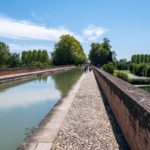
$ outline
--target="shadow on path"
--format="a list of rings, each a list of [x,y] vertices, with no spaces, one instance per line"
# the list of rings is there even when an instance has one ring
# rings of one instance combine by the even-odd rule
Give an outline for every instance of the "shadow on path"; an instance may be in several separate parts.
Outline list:
[[[100,93],[102,97],[103,102],[105,107],[105,109],[107,113],[107,115],[110,121],[113,131],[115,137],[117,141],[119,146],[119,150],[130,150],[130,148],[120,128],[118,122],[117,124],[117,120],[116,120],[114,115],[109,104],[105,95],[104,94],[102,89],[98,83],[99,82],[97,82],[100,92]]]

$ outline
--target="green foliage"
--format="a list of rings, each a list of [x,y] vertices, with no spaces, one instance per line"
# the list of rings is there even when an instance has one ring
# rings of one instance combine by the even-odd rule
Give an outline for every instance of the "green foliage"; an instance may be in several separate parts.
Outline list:
[[[22,66],[36,67],[47,66],[51,64],[49,57],[49,56],[46,50],[35,50],[31,51],[24,51],[23,50],[21,59],[22,61]]]
[[[10,58],[9,61],[9,67],[19,67],[20,66],[20,62],[21,62],[19,54],[15,53],[12,53]]]
[[[111,47],[109,43],[110,41],[106,38],[104,38],[102,43],[92,43],[91,45],[91,49],[89,54],[89,58],[92,64],[97,65],[104,66],[102,65],[109,63],[107,62],[112,62],[113,58],[112,59],[112,54]]]
[[[135,55],[132,55],[131,60],[132,63],[140,64],[141,63],[150,63],[150,53],[149,55],[147,54],[139,54]]]
[[[54,65],[70,65],[72,64],[77,65],[85,63],[87,61],[86,56],[83,51],[83,49],[81,45],[73,36],[68,35],[64,35],[60,37],[60,41],[59,42],[55,44],[55,48],[53,53],[52,54],[52,61]]]
[[[143,76],[150,77],[150,66],[146,64],[137,64],[134,63],[130,64],[129,68],[132,73],[139,76]]]
[[[148,86],[144,86],[146,87],[139,87],[145,91],[149,92],[150,94],[150,87]]]
[[[0,68],[5,68],[9,66],[9,62],[10,56],[9,46],[2,42],[0,42]]]
[[[117,72],[116,75],[118,77],[124,80],[124,81],[128,81],[128,75],[125,73],[121,72]]]
[[[134,64],[133,67],[133,73],[136,75],[140,76],[144,76],[145,73],[144,73],[146,65],[144,64]]]
[[[128,70],[129,66],[129,62],[125,59],[121,59],[116,63],[117,65],[117,69],[120,70]]]
[[[114,74],[114,66],[110,61],[108,64],[104,64],[102,68],[104,68],[102,69],[109,73],[112,74]]]
[[[133,79],[129,79],[129,81],[131,84],[138,85],[146,84],[150,84],[150,79],[148,78],[135,78]]]
[[[149,72],[149,70],[146,64],[131,64],[129,68],[132,73],[139,76],[148,76]]]
[[[146,77],[150,77],[150,66],[146,67],[144,71],[146,71],[144,73]]]

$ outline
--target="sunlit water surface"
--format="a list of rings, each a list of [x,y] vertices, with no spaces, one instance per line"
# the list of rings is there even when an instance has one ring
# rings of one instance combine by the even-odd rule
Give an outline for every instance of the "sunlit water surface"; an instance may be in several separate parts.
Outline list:
[[[70,88],[81,75],[82,74],[82,70],[78,69],[74,69],[74,70],[67,71],[53,74],[53,75],[39,77],[18,83],[14,83],[6,87],[0,87],[0,150],[15,150],[28,133],[30,132],[32,128],[36,127],[36,126],[53,107],[57,102]]]

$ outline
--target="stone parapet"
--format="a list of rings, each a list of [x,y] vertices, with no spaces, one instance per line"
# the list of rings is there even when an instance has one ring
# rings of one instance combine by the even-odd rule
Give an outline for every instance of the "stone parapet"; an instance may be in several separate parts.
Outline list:
[[[150,150],[150,94],[140,89],[139,89],[132,85],[122,80],[107,73],[106,72],[95,67],[93,67],[93,70],[98,83],[101,88],[106,96],[110,106],[123,133],[132,150]]]

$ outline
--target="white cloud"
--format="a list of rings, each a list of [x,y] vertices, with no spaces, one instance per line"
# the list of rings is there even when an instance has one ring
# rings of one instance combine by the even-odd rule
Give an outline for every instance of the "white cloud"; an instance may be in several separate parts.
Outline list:
[[[90,25],[81,31],[81,34],[76,34],[68,29],[64,27],[59,27],[55,28],[49,27],[50,28],[41,25],[35,24],[31,22],[24,20],[18,20],[6,17],[7,16],[2,16],[0,13],[0,37],[4,38],[13,39],[18,39],[14,41],[20,40],[41,40],[49,42],[50,41],[57,41],[61,35],[68,34],[72,35],[73,36],[78,40],[84,44],[99,40],[100,37],[106,32],[108,30],[100,26]],[[46,49],[50,51],[54,48],[46,46],[43,43],[43,45],[39,43],[38,45],[29,45],[24,41],[24,44],[18,44],[17,42],[13,43],[8,43],[11,51],[14,52],[20,52],[24,50],[35,49]],[[30,14],[34,17],[36,17],[38,16],[34,13]]]
[[[83,30],[83,37],[84,37],[86,41],[93,41],[98,40],[106,31],[107,33],[107,29],[106,29],[102,27],[93,25],[89,25],[88,27]]]
[[[48,101],[52,101],[60,98],[61,94],[58,90],[52,89],[51,90],[47,89],[35,89],[29,90],[27,89],[25,90],[21,88],[16,90],[20,91],[16,93],[16,92],[15,88],[11,90],[7,90],[7,95],[4,91],[0,96],[1,100],[0,110],[8,109],[18,107],[25,107],[38,103]]]
[[[47,28],[43,26],[37,25],[27,21],[23,20],[19,21],[19,20],[12,19],[5,17],[0,16],[0,36],[3,37],[15,39],[27,39],[32,40],[30,39],[39,40],[47,40],[56,41],[61,35],[66,34],[74,35],[74,33],[63,27],[53,28]]]

